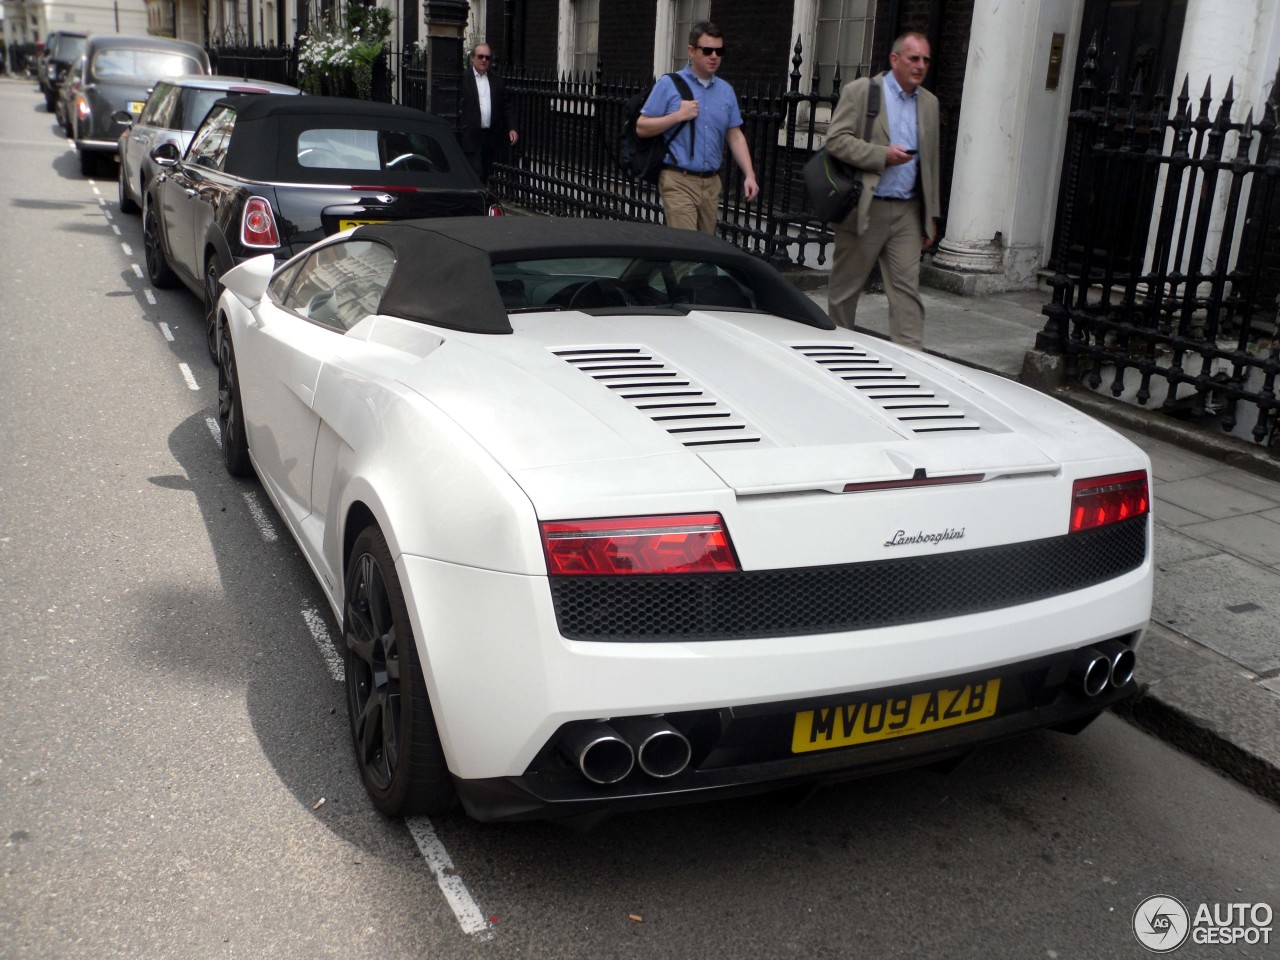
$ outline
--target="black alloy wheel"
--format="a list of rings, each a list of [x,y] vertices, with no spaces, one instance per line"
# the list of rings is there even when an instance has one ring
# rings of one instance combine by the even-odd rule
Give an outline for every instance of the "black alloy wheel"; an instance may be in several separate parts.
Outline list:
[[[140,212],[138,204],[133,200],[128,191],[126,166],[121,156],[118,175],[118,203],[120,212],[124,214],[136,214]]]
[[[211,253],[206,260],[203,298],[205,316],[206,340],[211,360],[217,365],[220,361],[218,347],[218,303],[222,290],[219,278],[221,274],[216,254]]]
[[[343,649],[348,710],[358,767],[373,804],[388,817],[446,813],[456,805],[456,797],[431,709],[404,598],[386,540],[375,525],[361,532],[352,549],[345,582]]]
[[[153,286],[164,289],[176,286],[177,278],[167,261],[161,246],[158,217],[155,211],[153,203],[144,198],[143,223],[143,245],[148,277]]]
[[[254,474],[244,427],[244,417],[234,351],[229,337],[224,337],[221,345],[218,382],[218,407],[217,412],[224,464],[229,474],[236,477],[248,477]]]

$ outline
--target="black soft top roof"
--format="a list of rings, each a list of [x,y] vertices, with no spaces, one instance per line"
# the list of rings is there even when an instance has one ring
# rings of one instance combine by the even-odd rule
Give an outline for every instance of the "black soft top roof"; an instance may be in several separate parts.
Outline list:
[[[223,168],[229,174],[249,180],[300,183],[334,183],[345,178],[348,183],[353,176],[362,184],[376,185],[380,183],[456,189],[482,189],[480,182],[459,148],[451,126],[440,118],[410,107],[346,98],[269,93],[250,97],[223,97],[213,103],[210,113],[225,105],[236,111],[235,126]],[[296,145],[299,133],[327,123],[342,129],[361,130],[391,129],[428,135],[436,141],[448,160],[448,170],[425,174],[373,171],[339,172],[324,167],[303,167],[297,162]]]
[[[807,297],[769,265],[722,240],[696,232],[649,224],[603,220],[529,217],[459,217],[359,226],[354,236],[386,242],[395,252],[396,266],[379,308],[382,313],[458,330],[481,333],[512,333],[512,328],[492,272],[492,265],[524,260],[618,256],[662,260],[685,260],[711,263],[733,270],[754,292],[759,309],[814,327],[834,330],[835,324]]]
[[[259,119],[270,116],[299,115],[367,116],[378,118],[399,118],[435,124],[448,128],[444,121],[439,118],[416,109],[400,105],[348,98],[321,96],[298,97],[284,94],[273,94],[257,97],[248,102],[233,99],[231,103],[239,110],[238,121]]]

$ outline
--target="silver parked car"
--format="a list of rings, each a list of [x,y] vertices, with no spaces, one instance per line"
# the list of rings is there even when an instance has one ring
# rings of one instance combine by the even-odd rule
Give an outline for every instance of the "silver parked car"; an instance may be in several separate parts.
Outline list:
[[[128,128],[119,137],[119,206],[123,213],[138,213],[148,183],[159,168],[151,156],[152,150],[164,144],[174,144],[180,153],[184,153],[196,129],[214,102],[220,98],[270,93],[299,94],[300,90],[290,85],[229,77],[192,74],[168,78],[157,82],[136,122],[122,110],[115,118]]]

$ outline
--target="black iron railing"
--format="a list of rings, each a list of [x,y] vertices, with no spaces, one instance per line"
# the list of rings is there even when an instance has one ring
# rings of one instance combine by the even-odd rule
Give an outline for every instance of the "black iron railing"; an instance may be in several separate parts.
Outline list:
[[[626,100],[649,87],[653,78],[608,77],[599,69],[594,75],[564,76],[509,70],[505,79],[520,137],[517,148],[494,164],[492,185],[511,201],[539,213],[659,222],[663,214],[654,188],[625,179],[614,155]],[[760,192],[752,202],[743,198],[741,172],[726,154],[725,185],[720,214],[720,234],[740,247],[781,263],[824,265],[833,234],[808,211],[800,171],[812,150],[822,145],[826,124],[837,100],[842,81],[839,71],[826,83],[815,68],[809,92],[800,91],[803,46],[795,42],[788,88],[764,84],[737,90]],[[387,49],[374,65],[371,99],[428,109],[432,82],[425,53],[413,50],[398,52]],[[222,46],[209,49],[216,73],[299,84],[298,52],[293,47]],[[356,96],[348,78],[324,78],[320,93]]]
[[[652,84],[652,77],[607,77],[598,69],[594,75],[561,76],[521,72],[509,73],[506,78],[521,135],[520,144],[512,156],[495,165],[495,185],[516,203],[547,214],[649,221],[661,220],[661,208],[654,187],[625,178],[616,160],[616,142],[623,125],[625,102]],[[833,235],[807,208],[800,171],[806,158],[823,142],[826,123],[837,99],[842,80],[837,72],[825,94],[817,70],[808,93],[800,92],[802,45],[796,41],[788,90],[764,83],[737,90],[747,141],[761,192],[750,202],[742,194],[742,174],[725,150],[725,184],[720,213],[720,234],[741,248],[776,261],[804,265],[813,260],[824,264]]]
[[[1145,405],[1155,400],[1162,412],[1215,424],[1224,430],[1275,447],[1280,446],[1280,403],[1274,390],[1280,363],[1275,282],[1264,270],[1280,178],[1280,138],[1275,85],[1261,121],[1231,119],[1235,88],[1231,81],[1213,113],[1211,85],[1207,83],[1194,116],[1186,81],[1171,113],[1168,94],[1144,98],[1140,84],[1125,98],[1113,85],[1095,104],[1096,41],[1087,48],[1078,108],[1070,116],[1068,149],[1051,264],[1053,301],[1043,309],[1049,319],[1037,345],[1065,355],[1067,376]]]

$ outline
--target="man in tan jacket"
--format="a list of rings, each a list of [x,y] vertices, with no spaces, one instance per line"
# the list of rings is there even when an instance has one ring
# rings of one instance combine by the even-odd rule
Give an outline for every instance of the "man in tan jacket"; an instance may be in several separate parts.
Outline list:
[[[920,253],[934,243],[939,212],[939,118],[937,98],[921,86],[930,64],[930,46],[923,34],[907,33],[895,40],[890,58],[891,70],[876,77],[855,79],[843,88],[827,134],[826,147],[829,154],[862,170],[863,191],[857,208],[842,222],[834,225],[835,248],[828,294],[830,317],[842,326],[853,329],[858,300],[874,263],[879,260],[889,307],[890,338],[895,342],[923,350],[924,307],[919,292]],[[880,106],[869,141],[865,139],[868,92],[873,82],[881,86]]]

